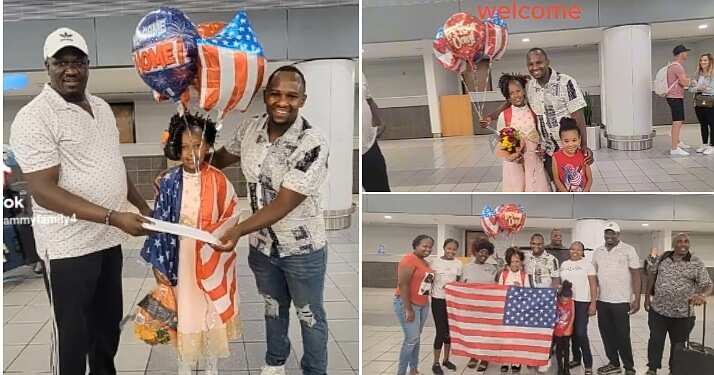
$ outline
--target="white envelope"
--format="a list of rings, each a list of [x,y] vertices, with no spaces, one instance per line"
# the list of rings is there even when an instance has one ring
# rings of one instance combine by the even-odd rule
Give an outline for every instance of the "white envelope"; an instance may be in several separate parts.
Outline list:
[[[211,244],[220,245],[220,239],[208,232],[192,227],[180,224],[172,223],[155,219],[154,218],[144,217],[152,223],[141,224],[144,228],[152,231],[168,233],[180,236],[185,236]]]

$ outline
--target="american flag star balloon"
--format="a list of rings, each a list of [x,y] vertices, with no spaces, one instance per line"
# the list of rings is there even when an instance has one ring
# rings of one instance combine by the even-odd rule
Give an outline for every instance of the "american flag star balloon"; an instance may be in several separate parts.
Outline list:
[[[497,211],[488,205],[486,205],[481,212],[480,223],[485,233],[490,237],[495,237],[501,230],[498,223],[497,218]]]
[[[264,75],[266,62],[263,49],[252,27],[246,12],[241,10],[219,33],[211,37],[199,39],[197,43],[200,62],[198,79],[200,96],[199,105],[206,113],[215,109],[218,113],[219,124],[231,110],[237,109],[245,111],[261,85]]]
[[[509,37],[506,23],[502,20],[497,11],[492,17],[484,21],[484,28],[485,32],[484,43],[484,54],[490,58],[493,61],[499,60],[505,52],[508,44]]]

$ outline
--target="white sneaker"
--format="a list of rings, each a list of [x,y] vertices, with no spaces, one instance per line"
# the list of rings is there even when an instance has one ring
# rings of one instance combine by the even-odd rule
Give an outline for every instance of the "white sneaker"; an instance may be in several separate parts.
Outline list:
[[[705,150],[704,149],[703,154],[706,155],[710,155],[714,154],[714,147],[710,146]]]
[[[538,373],[545,373],[549,370],[550,366],[550,362],[549,360],[548,364],[541,366],[538,367],[537,370]]]
[[[674,155],[687,156],[690,154],[678,147],[677,149],[671,150],[670,151],[670,155]]]
[[[684,149],[684,148],[688,149],[692,147],[680,141],[678,145],[678,147]]]
[[[702,153],[709,148],[709,146],[705,144],[698,148],[696,150],[697,153]]]
[[[285,366],[272,366],[264,365],[266,366],[262,367],[261,375],[286,375],[285,368]]]

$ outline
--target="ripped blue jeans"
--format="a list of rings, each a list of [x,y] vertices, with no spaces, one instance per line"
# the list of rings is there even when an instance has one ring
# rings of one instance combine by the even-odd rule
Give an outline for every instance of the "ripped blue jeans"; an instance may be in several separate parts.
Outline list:
[[[288,334],[289,324],[289,313],[291,302],[294,304],[301,327],[304,354],[300,362],[304,375],[325,375],[327,367],[327,352],[328,330],[323,301],[324,286],[327,257],[327,246],[310,254],[284,257],[270,257],[251,247],[249,253],[249,265],[255,276],[257,287],[265,303],[265,314],[267,351],[265,357],[266,364],[272,366],[284,365],[290,353],[290,342]]]

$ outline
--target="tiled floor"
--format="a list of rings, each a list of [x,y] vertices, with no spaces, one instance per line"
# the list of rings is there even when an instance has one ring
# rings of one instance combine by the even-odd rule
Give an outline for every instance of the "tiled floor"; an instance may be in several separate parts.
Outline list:
[[[363,328],[362,335],[363,341],[362,374],[395,374],[403,335],[392,309],[393,289],[363,288]],[[642,375],[647,369],[647,342],[649,335],[646,313],[642,310],[631,317],[631,339],[636,370]],[[430,316],[421,337],[420,354],[420,372],[426,374],[431,374],[431,366],[433,362],[433,341],[435,333],[433,321]],[[588,332],[594,359],[594,368],[601,366],[607,362],[597,325],[597,318],[592,318],[588,326]],[[467,358],[455,356],[451,359],[457,366],[457,372],[444,371],[448,374],[476,374],[476,370],[466,368]],[[699,317],[692,334],[693,340],[701,340],[702,321]],[[667,374],[667,363],[669,356],[669,345],[667,341],[663,360],[664,370],[660,370],[660,374]],[[500,374],[500,366],[492,365],[485,374]],[[710,328],[714,322],[714,313],[708,310],[707,323]],[[711,346],[714,334],[707,330],[707,345]],[[523,367],[521,374],[535,374],[536,370]],[[582,375],[583,368],[579,367],[570,372],[574,375]],[[557,373],[554,364],[547,373],[553,375]],[[701,315],[701,310],[696,311]]]
[[[391,188],[393,192],[408,191],[429,191],[488,192],[501,191],[502,161],[494,156],[488,143],[488,136],[471,136],[465,137],[435,138],[378,142],[386,160]],[[592,166],[593,182],[592,191],[624,191],[654,192],[661,191],[680,192],[684,191],[707,192],[714,190],[714,155],[696,154],[692,148],[690,157],[670,156],[668,151],[670,146],[669,127],[656,127],[657,135],[653,149],[645,151],[617,151],[605,148],[595,151],[595,162]],[[701,142],[699,124],[686,125],[682,133],[684,142],[697,147]]]
[[[351,375],[357,374],[358,364],[358,261],[358,218],[356,214],[352,217],[352,227],[346,230],[329,232],[329,251],[326,284],[324,295],[330,333],[328,347],[330,374]],[[5,373],[49,373],[49,355],[50,333],[48,302],[41,278],[36,277],[26,268],[9,271],[4,277],[17,276],[18,281],[4,282],[3,356]],[[259,369],[264,363],[265,346],[263,308],[262,298],[258,295],[253,275],[247,265],[247,243],[244,238],[239,245],[239,284],[240,307],[244,328],[243,335],[231,344],[231,357],[218,363],[224,374],[259,374]],[[137,340],[133,335],[131,322],[124,328],[116,361],[120,374],[176,374],[176,357],[172,348],[164,346],[151,347]],[[143,241],[139,239],[123,244],[125,258],[123,274],[124,302],[125,315],[132,310],[132,306],[150,290],[154,284],[153,277],[146,267],[138,263],[137,255]],[[291,314],[290,338],[293,344],[293,351],[287,365],[289,374],[300,374],[299,361],[302,351],[299,325],[295,315]]]

